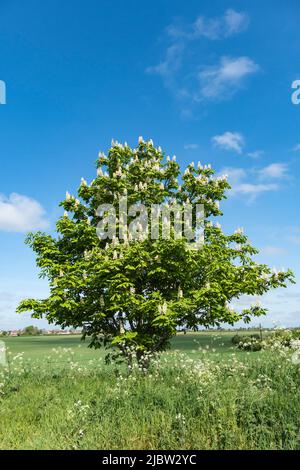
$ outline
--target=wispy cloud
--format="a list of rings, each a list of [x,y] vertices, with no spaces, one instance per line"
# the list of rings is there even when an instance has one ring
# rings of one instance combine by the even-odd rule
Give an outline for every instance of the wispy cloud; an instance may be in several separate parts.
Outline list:
[[[239,184],[242,181],[247,177],[247,173],[245,169],[241,168],[227,167],[228,168],[223,168],[221,172],[220,171],[220,175],[222,175],[226,174],[228,177],[230,184],[233,185]]]
[[[199,147],[199,145],[195,143],[188,143],[190,144],[185,144],[184,147],[185,150],[197,150]]]
[[[48,222],[45,217],[45,212],[42,206],[35,200],[26,196],[13,193],[8,198],[0,194],[0,231],[13,232],[24,232],[46,228],[48,226]]]
[[[264,155],[264,151],[260,150],[255,150],[257,151],[248,152],[247,154],[250,158],[257,159]]]
[[[216,40],[229,37],[242,32],[247,29],[249,22],[249,18],[247,14],[243,12],[238,12],[232,9],[228,9],[222,16],[211,18],[203,16],[198,16],[192,24],[184,25],[170,25],[167,29],[168,35],[174,38],[184,38],[188,40],[193,40],[201,38],[206,38],[210,40]]]
[[[182,62],[182,54],[184,50],[184,45],[182,44],[176,43],[167,48],[164,60],[158,64],[154,66],[148,67],[146,71],[149,73],[160,75],[164,79],[165,84],[169,85],[173,82],[175,73],[179,70]]]
[[[252,60],[248,57],[239,57],[235,58],[223,56],[217,65],[204,68],[198,75],[199,83],[199,93],[196,99],[200,101],[204,99],[215,100],[221,100],[228,99],[240,89],[243,84],[246,77],[257,72],[259,70],[259,66]]]
[[[295,145],[292,149],[292,151],[296,151],[294,152],[300,151],[300,144]]]
[[[248,76],[255,74],[260,69],[254,60],[246,56],[229,57],[224,55],[210,64],[204,64],[201,60],[193,64],[189,59],[191,55],[197,56],[198,52],[197,45],[199,40],[207,39],[212,40],[223,40],[246,30],[250,20],[246,13],[228,9],[222,16],[211,18],[200,16],[192,23],[184,25],[172,24],[166,29],[168,46],[166,48],[163,59],[156,65],[146,68],[147,73],[155,74],[161,77],[165,86],[170,90],[175,97],[185,104],[184,109],[186,114],[188,106],[195,106],[199,103],[209,101],[222,101],[230,98],[243,87]]]
[[[288,175],[288,165],[283,163],[274,163],[262,168],[259,172],[259,177],[264,180],[267,179],[283,179],[287,177]]]
[[[260,250],[260,254],[267,256],[278,256],[286,254],[286,250],[284,248],[276,246],[269,245],[264,247]]]
[[[237,194],[240,194],[245,195],[250,197],[249,202],[253,202],[257,197],[258,196],[264,193],[272,191],[276,191],[279,189],[279,185],[272,183],[265,184],[249,183],[241,183],[233,188],[233,192]]]
[[[241,154],[245,143],[244,141],[244,137],[240,133],[236,132],[230,132],[228,131],[222,134],[218,135],[217,135],[212,138],[213,145],[222,149],[235,151],[236,153]]]
[[[287,241],[292,243],[296,245],[300,245],[300,234],[296,235],[298,234],[292,234],[287,236]]]
[[[277,191],[281,189],[280,180],[286,178],[288,175],[288,167],[287,165],[280,171],[278,164],[274,163],[265,168],[259,169],[253,167],[247,170],[243,168],[235,167],[231,167],[223,168],[220,174],[227,174],[229,183],[232,186],[231,195],[241,195],[246,197],[246,201],[250,203],[254,202],[257,198],[259,196],[265,193]]]

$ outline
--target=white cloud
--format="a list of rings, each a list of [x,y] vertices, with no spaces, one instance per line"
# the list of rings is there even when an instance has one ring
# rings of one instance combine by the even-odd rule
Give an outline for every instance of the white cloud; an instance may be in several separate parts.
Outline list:
[[[199,146],[200,145],[191,143],[189,144],[185,144],[184,147],[185,150],[195,150],[199,148]]]
[[[165,59],[156,66],[148,67],[146,71],[149,73],[160,75],[168,86],[171,84],[174,78],[175,73],[177,72],[181,65],[182,58],[182,54],[184,49],[184,45],[176,43],[167,48],[166,52]]]
[[[231,185],[239,184],[240,182],[246,178],[247,174],[246,170],[242,168],[233,168],[228,167],[223,169],[222,170],[219,175],[219,176],[223,175],[227,175],[228,176],[228,180]]]
[[[204,16],[200,16],[191,24],[181,27],[183,26],[170,25],[167,29],[167,33],[174,38],[184,38],[191,41],[203,37],[212,40],[216,40],[229,37],[239,33],[247,29],[249,22],[249,18],[247,14],[243,12],[238,12],[232,9],[228,9],[222,16],[210,18]]]
[[[294,244],[299,245],[300,245],[300,235],[289,235],[287,238],[288,241]]]
[[[260,254],[267,256],[277,256],[286,254],[286,250],[280,247],[270,245],[264,247],[260,250]]]
[[[255,73],[259,70],[259,66],[251,59],[245,56],[235,58],[223,56],[218,65],[206,67],[198,75],[200,89],[195,101],[200,101],[204,99],[215,100],[222,100],[230,98],[243,84],[246,77]]]
[[[287,164],[279,163],[272,163],[259,171],[259,175],[261,179],[282,179],[286,177],[287,177],[288,170],[288,166]]]
[[[298,144],[296,145],[292,148],[292,151],[300,151],[300,144]]]
[[[264,151],[260,150],[255,150],[257,151],[248,152],[247,155],[248,156],[251,158],[255,159],[260,158],[263,154],[264,156]]]
[[[209,18],[200,15],[193,23],[184,25],[172,24],[166,29],[168,45],[163,59],[156,65],[147,68],[145,72],[155,74],[162,78],[164,84],[183,105],[183,115],[192,113],[188,108],[207,100],[220,101],[228,99],[242,87],[246,78],[259,70],[259,66],[249,57],[239,57],[233,58],[224,56],[220,58],[218,62],[209,66],[200,62],[196,63],[189,58],[199,56],[198,40],[205,38],[212,40],[227,38],[243,31],[247,28],[249,21],[248,14],[239,12],[229,8],[221,17]]]
[[[249,22],[249,18],[247,14],[243,12],[238,12],[232,9],[228,9],[225,14],[224,17],[226,36],[233,36],[231,35],[237,34],[245,30],[248,26]]]
[[[238,195],[242,195],[246,197],[247,202],[251,203],[255,201],[258,196],[264,193],[280,190],[280,185],[272,183],[268,183],[264,184],[257,181],[257,172],[255,169],[251,168],[247,170],[243,168],[233,167],[228,168],[223,168],[220,174],[227,174],[229,183],[232,188],[230,192],[233,196]],[[248,181],[251,176],[252,180]]]
[[[275,191],[279,189],[279,186],[276,184],[266,184],[246,183],[242,183],[233,188],[234,192],[242,194],[251,196],[251,201],[259,195],[263,193],[271,191]]]
[[[8,198],[0,194],[0,230],[8,232],[26,232],[28,231],[42,229],[48,226],[48,222],[45,218],[45,212],[42,206],[35,200],[26,196],[13,193]]]
[[[227,150],[232,150],[238,153],[239,154],[241,154],[243,149],[244,144],[244,140],[243,136],[239,133],[235,132],[230,132],[228,131],[223,134],[214,136],[212,139],[213,144],[218,147]]]

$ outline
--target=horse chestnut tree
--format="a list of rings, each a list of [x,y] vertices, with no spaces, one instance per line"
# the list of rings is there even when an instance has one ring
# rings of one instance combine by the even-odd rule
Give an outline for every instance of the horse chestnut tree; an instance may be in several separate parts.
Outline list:
[[[189,164],[183,173],[175,157],[169,158],[150,141],[140,138],[137,147],[133,149],[113,141],[107,156],[100,152],[97,164],[97,177],[89,184],[82,178],[77,197],[67,194],[61,205],[65,211],[56,224],[57,236],[51,236],[40,232],[28,235],[26,242],[35,251],[42,276],[48,279],[51,293],[48,298],[23,300],[18,307],[18,312],[31,311],[34,318],[45,318],[51,323],[66,327],[83,328],[83,337],[89,337],[91,347],[113,347],[109,357],[143,361],[153,353],[164,351],[179,328],[197,330],[200,326],[209,327],[235,323],[242,319],[248,323],[252,318],[266,314],[266,310],[257,303],[242,311],[233,310],[232,302],[244,294],[260,296],[273,288],[286,287],[288,281],[294,282],[292,271],[278,272],[270,269],[267,265],[256,263],[252,256],[258,253],[241,229],[229,235],[224,233],[219,223],[214,223],[214,217],[222,216],[219,204],[230,188],[226,177],[216,177],[211,165]],[[150,230],[141,229],[141,224],[136,224],[137,236],[129,236],[119,210],[120,198],[126,198],[128,206],[145,206],[149,212],[154,205],[190,204],[193,208],[202,204],[205,213],[203,243],[193,243],[184,236],[178,237],[171,228],[169,237],[163,237],[161,231],[154,240]],[[112,237],[99,237],[98,227],[101,217],[98,208],[103,205],[113,207],[115,215]],[[160,219],[159,228],[164,223]]]

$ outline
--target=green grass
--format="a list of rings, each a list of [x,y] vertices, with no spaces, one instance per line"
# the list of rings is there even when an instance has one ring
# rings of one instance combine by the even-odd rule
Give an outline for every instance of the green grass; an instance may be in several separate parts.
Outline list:
[[[88,348],[88,341],[81,341],[80,335],[72,335],[68,336],[60,335],[50,335],[48,336],[31,336],[9,337],[1,337],[0,339],[5,342],[8,349],[14,354],[24,351],[24,357],[34,359],[44,357],[50,353],[53,348],[71,348],[74,352],[78,360],[83,359],[93,359],[97,357],[103,357],[106,353],[101,350],[95,350]],[[209,347],[208,352],[210,354],[221,352],[223,354],[232,353],[233,347],[231,340],[234,333],[230,332],[204,332],[197,333],[178,334],[171,342],[172,349],[184,352],[188,354],[197,354],[199,347],[205,348]],[[238,351],[240,357],[244,356],[244,352]],[[240,334],[251,334],[251,332],[244,332]],[[217,351],[212,351],[214,349]]]
[[[249,354],[232,349],[231,341],[232,333],[212,333],[203,332],[196,334],[179,335],[172,341],[172,350],[155,362],[147,377],[136,371],[129,375],[124,372],[117,374],[113,367],[104,366],[104,352],[89,350],[78,336],[60,336],[4,338],[10,350],[10,372],[0,371],[0,423],[0,449],[294,449],[299,448],[300,402],[300,380],[299,367],[291,363],[288,355],[274,354],[263,352]],[[14,355],[24,352],[24,359],[20,356],[13,359]]]

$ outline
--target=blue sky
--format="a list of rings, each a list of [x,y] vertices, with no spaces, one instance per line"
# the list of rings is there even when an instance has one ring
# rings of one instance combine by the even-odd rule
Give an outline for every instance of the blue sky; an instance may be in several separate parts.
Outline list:
[[[21,297],[47,295],[47,284],[39,279],[33,254],[24,244],[25,233],[30,229],[51,229],[60,211],[57,206],[67,190],[75,191],[82,176],[90,180],[95,174],[94,163],[100,150],[106,151],[112,138],[135,145],[139,135],[152,139],[168,153],[175,154],[182,165],[192,160],[212,164],[218,172],[228,173],[234,191],[223,205],[224,215],[222,226],[226,232],[243,225],[253,244],[262,250],[258,259],[278,268],[291,267],[299,278],[300,223],[298,206],[300,169],[300,107],[291,103],[291,83],[300,78],[299,48],[300,3],[296,0],[208,1],[111,1],[1,0],[0,45],[0,79],[6,82],[7,103],[0,106],[0,145],[1,167],[0,212],[0,329],[17,328],[33,322],[28,316],[14,314],[16,303]],[[300,325],[300,287],[296,285],[286,290],[273,292],[263,300],[271,312],[261,322],[268,327],[274,322],[285,326]]]

